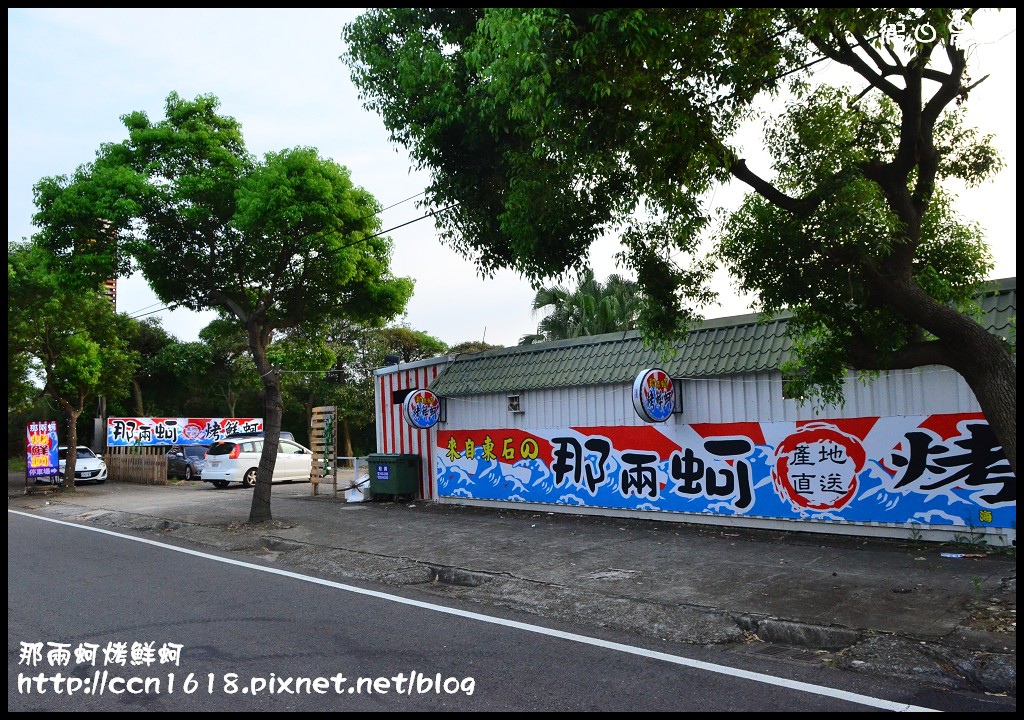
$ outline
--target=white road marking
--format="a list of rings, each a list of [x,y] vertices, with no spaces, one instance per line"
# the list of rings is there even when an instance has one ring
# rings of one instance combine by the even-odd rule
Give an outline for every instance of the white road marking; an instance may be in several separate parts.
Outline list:
[[[562,639],[702,670],[822,696],[839,699],[883,710],[899,712],[941,712],[930,708],[894,702],[878,698],[730,667],[587,636],[453,608],[327,580],[290,571],[223,557],[154,540],[127,535],[118,532],[45,517],[10,509],[8,513],[112,536],[214,561],[285,577],[405,605]]]

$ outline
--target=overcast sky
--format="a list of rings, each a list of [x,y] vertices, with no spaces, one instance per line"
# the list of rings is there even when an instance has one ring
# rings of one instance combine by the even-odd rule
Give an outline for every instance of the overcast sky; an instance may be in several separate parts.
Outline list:
[[[297,146],[311,146],[351,170],[353,182],[371,192],[386,209],[381,218],[395,244],[393,272],[416,279],[416,290],[403,321],[450,344],[475,339],[506,346],[535,331],[538,319],[531,311],[533,289],[513,272],[503,272],[488,281],[480,278],[470,263],[441,244],[431,220],[414,221],[424,214],[413,202],[426,185],[425,175],[413,172],[405,149],[391,144],[380,118],[361,107],[342,61],[341,27],[358,15],[359,9],[8,9],[8,211],[9,239],[18,240],[32,235],[32,185],[43,177],[68,174],[81,164],[92,160],[100,143],[121,141],[127,135],[119,116],[141,109],[153,120],[163,120],[164,101],[172,90],[187,98],[210,93],[221,99],[221,112],[240,121],[248,149],[257,155]],[[996,262],[993,278],[1016,277],[1016,187],[1016,11],[984,14],[970,35],[977,44],[971,55],[970,76],[975,79],[990,75],[969,97],[972,122],[993,135],[1008,167],[992,183],[960,193],[960,211],[986,228]],[[153,312],[170,334],[192,342],[214,314],[165,310],[140,277],[119,281],[117,309],[139,318]],[[744,314],[750,307],[721,280],[722,304],[705,312],[708,318]],[[614,263],[615,242],[596,245],[590,259],[599,280],[618,270]],[[741,196],[742,186],[720,191],[713,200],[729,208]],[[764,174],[769,168],[750,163]]]

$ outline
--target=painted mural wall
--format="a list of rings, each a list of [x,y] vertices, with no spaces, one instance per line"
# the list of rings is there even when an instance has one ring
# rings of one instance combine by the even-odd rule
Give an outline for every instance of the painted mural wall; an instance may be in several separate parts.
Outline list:
[[[760,422],[521,429],[438,430],[435,462],[437,497],[550,504],[584,507],[777,519],[948,526],[978,529],[1016,529],[1016,487],[1014,474],[981,413],[849,418],[795,422]]]

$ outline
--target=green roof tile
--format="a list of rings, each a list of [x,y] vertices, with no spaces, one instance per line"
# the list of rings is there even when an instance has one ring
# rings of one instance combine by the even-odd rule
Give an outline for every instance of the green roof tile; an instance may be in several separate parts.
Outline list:
[[[785,334],[787,319],[782,317],[764,324],[759,323],[757,314],[707,320],[693,330],[667,359],[652,348],[646,348],[636,332],[623,332],[492,350],[457,356],[429,386],[434,393],[449,396],[522,391],[534,389],[632,382],[639,372],[650,367],[660,367],[676,378],[733,374],[777,368],[789,355],[791,344]],[[986,325],[990,331],[1008,339],[1014,331],[1016,310],[1016,281],[1012,278],[993,282],[993,289],[982,296],[981,303]]]

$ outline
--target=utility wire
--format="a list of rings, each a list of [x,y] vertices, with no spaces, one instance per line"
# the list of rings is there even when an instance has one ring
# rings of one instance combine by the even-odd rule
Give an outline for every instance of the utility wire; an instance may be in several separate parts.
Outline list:
[[[389,228],[343,246],[339,249],[344,250],[385,235],[392,231],[428,218],[456,207],[459,203],[455,203],[439,210],[435,210],[419,217]],[[174,310],[181,306],[180,302],[145,312],[142,311],[154,306],[146,305],[130,312],[125,313],[133,320],[167,310]],[[419,197],[425,193],[419,193],[415,195],[383,208],[380,212],[385,212]],[[359,218],[355,221],[364,220],[379,213],[373,213]]]

